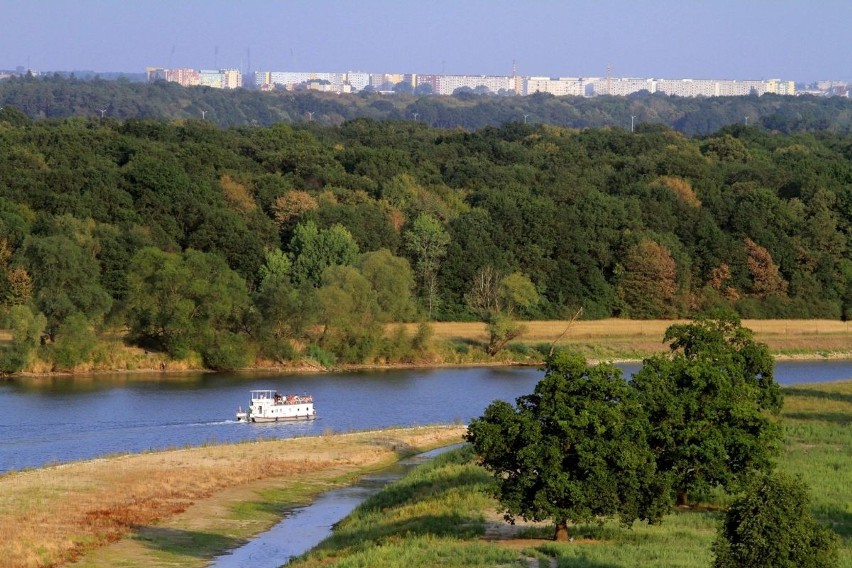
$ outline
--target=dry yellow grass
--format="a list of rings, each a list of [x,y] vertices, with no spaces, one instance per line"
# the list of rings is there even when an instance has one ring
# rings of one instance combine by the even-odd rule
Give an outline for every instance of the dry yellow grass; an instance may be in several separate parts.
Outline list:
[[[463,426],[434,426],[205,447],[107,458],[9,474],[0,479],[0,566],[33,567],[57,566],[80,557],[87,552],[123,538],[132,530],[171,518],[187,510],[192,504],[212,499],[229,490],[266,480],[286,480],[294,483],[310,481],[330,483],[354,472],[393,461],[403,451],[436,447],[461,441]]]
[[[666,328],[675,323],[685,323],[689,320],[639,320],[605,319],[606,320],[576,321],[569,325],[569,321],[536,321],[524,322],[528,330],[520,339],[527,343],[551,343],[559,339],[557,345],[568,346],[580,344],[614,348],[618,351],[635,352],[654,352],[666,349],[662,341]],[[742,324],[753,331],[757,340],[767,344],[773,352],[852,353],[852,329],[847,322],[832,320],[743,320]],[[436,340],[487,342],[485,324],[478,322],[437,322],[433,324],[434,336]],[[409,333],[414,333],[416,325],[410,324]]]

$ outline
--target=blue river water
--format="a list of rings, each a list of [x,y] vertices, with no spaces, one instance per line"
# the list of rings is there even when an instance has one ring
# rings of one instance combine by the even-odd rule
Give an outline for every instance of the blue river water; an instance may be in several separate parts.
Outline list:
[[[544,373],[535,367],[480,367],[309,374],[234,373],[230,374],[101,375],[82,377],[23,378],[0,383],[0,473],[115,454],[258,439],[302,436],[386,427],[449,423],[465,423],[480,415],[489,403],[497,399],[513,402],[517,397],[531,392]],[[263,424],[237,423],[234,418],[238,406],[246,407],[251,389],[274,389],[287,394],[312,394],[319,419],[311,421]],[[775,377],[783,385],[852,379],[852,361],[822,361],[778,362]],[[627,376],[638,370],[639,364],[620,365]]]

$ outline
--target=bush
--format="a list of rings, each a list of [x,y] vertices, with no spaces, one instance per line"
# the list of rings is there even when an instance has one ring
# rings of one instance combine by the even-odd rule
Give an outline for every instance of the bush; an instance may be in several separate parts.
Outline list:
[[[263,340],[261,350],[263,355],[277,362],[293,361],[297,356],[297,352],[290,340],[285,338],[271,336]]]
[[[216,333],[201,346],[200,351],[204,364],[208,368],[220,371],[246,367],[252,357],[245,338],[237,334],[226,331],[221,331]]]
[[[30,308],[24,305],[11,307],[7,325],[12,329],[12,337],[11,346],[3,350],[0,354],[0,372],[7,373],[19,372],[32,362],[47,323],[44,314],[34,314]]]
[[[427,350],[430,342],[434,334],[433,326],[428,322],[424,321],[419,324],[415,335],[412,341],[412,346],[418,351],[422,352]]]
[[[58,330],[56,340],[49,351],[56,370],[70,370],[82,363],[88,361],[97,344],[97,338],[88,321],[82,314],[77,313],[68,317]]]
[[[336,358],[334,354],[327,351],[315,344],[311,344],[308,348],[306,354],[308,358],[312,359],[324,367],[330,367],[336,364]]]
[[[830,530],[818,524],[811,515],[806,485],[799,479],[794,479],[777,473],[756,475],[747,486],[745,494],[734,502],[726,514],[713,547],[715,557],[714,568],[735,568],[746,566],[753,568],[829,568],[837,565],[838,536]]]

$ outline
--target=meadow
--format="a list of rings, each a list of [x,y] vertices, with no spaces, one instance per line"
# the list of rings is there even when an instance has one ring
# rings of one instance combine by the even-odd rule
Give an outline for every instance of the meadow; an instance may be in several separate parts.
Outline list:
[[[376,567],[409,566],[517,566],[603,568],[628,567],[707,568],[713,559],[710,550],[723,511],[731,496],[717,494],[701,496],[698,506],[676,510],[655,527],[637,522],[628,530],[613,522],[570,527],[574,541],[565,544],[552,541],[553,527],[550,523],[534,524],[520,522],[513,526],[506,524],[496,510],[497,504],[483,492],[491,478],[474,463],[474,456],[465,448],[440,457],[367,501],[338,526],[333,536],[292,565],[300,568],[366,566]],[[785,388],[785,406],[781,418],[786,432],[785,447],[777,466],[783,471],[801,476],[810,487],[813,511],[819,521],[830,526],[842,539],[840,567],[852,567],[852,407],[852,382]]]
[[[676,323],[685,323],[690,320],[635,320],[610,318],[600,320],[558,321],[534,321],[522,322],[527,331],[493,359],[503,362],[520,362],[539,361],[552,345],[578,353],[592,360],[639,359],[668,349],[662,339],[667,328]],[[852,353],[852,333],[848,322],[833,320],[743,320],[741,325],[752,330],[757,341],[767,344],[771,352],[778,357],[849,357]],[[441,355],[449,362],[483,361],[490,360],[482,348],[488,340],[485,324],[478,322],[433,322],[432,326],[433,338]],[[417,325],[409,324],[406,331],[412,335]]]

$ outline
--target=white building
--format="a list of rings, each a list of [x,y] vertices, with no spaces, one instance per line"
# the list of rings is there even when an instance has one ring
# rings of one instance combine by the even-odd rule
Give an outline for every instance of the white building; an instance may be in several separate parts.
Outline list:
[[[586,92],[586,81],[581,78],[562,77],[558,78],[540,77],[527,77],[524,82],[522,94],[528,95],[536,93],[548,93],[557,96],[585,96]]]
[[[461,75],[437,75],[435,94],[446,95],[452,95],[455,90],[464,87],[475,89],[479,87],[485,87],[492,93],[497,93],[503,91],[515,92],[515,81],[513,77],[509,76],[487,76],[483,75],[479,76]]]

